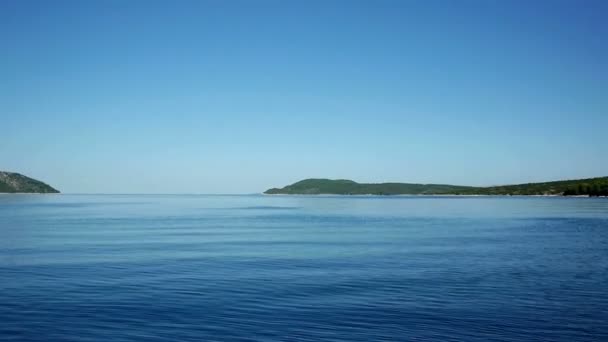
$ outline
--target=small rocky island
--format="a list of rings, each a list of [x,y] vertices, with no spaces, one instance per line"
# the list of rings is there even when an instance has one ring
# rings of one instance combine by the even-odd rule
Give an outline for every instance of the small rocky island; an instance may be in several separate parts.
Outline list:
[[[538,183],[531,183],[512,185],[480,187],[438,184],[392,183],[358,183],[351,180],[309,179],[303,180],[281,188],[272,188],[263,193],[268,194],[289,194],[310,195],[323,194],[346,195],[513,195],[578,196],[608,196],[608,177],[586,179],[557,181]]]
[[[0,193],[59,193],[59,191],[40,181],[28,177],[18,173],[0,171]]]

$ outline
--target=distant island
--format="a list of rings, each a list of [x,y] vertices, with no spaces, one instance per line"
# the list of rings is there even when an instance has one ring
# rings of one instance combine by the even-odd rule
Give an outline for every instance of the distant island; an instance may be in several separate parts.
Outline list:
[[[18,173],[0,171],[0,193],[59,193],[59,191],[40,181],[30,178]]]
[[[608,177],[600,177],[586,179],[557,181],[538,183],[483,187],[464,186],[441,184],[388,183],[358,183],[351,180],[309,179],[300,181],[282,188],[272,188],[263,193],[268,194],[312,195],[323,194],[346,195],[542,195],[581,196],[608,196]]]

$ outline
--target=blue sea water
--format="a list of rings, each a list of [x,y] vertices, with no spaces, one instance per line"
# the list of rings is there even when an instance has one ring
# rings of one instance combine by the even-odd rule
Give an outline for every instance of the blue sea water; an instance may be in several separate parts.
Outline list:
[[[0,195],[0,340],[17,341],[608,341],[608,199],[521,197],[408,197],[133,195]]]

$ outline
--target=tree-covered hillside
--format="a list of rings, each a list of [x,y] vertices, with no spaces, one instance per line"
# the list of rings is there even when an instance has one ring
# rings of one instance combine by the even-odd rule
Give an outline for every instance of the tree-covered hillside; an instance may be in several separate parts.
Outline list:
[[[59,191],[44,183],[34,179],[25,176],[18,173],[6,172],[0,171],[0,193],[58,193]]]
[[[306,179],[280,189],[276,188],[270,189],[265,192],[267,194],[330,194],[353,195],[373,194],[378,195],[418,194],[428,194],[449,193],[463,191],[468,191],[472,187],[435,184],[420,184],[398,183],[382,183],[374,184],[358,183],[348,180],[310,179]]]
[[[391,183],[359,183],[349,180],[311,179],[307,179],[282,188],[274,188],[267,190],[265,194],[323,194],[356,195],[368,194],[375,195],[392,195],[409,194],[413,195],[424,194],[447,195],[568,195],[608,196],[608,177],[597,178],[548,182],[486,187],[477,187],[435,184]]]

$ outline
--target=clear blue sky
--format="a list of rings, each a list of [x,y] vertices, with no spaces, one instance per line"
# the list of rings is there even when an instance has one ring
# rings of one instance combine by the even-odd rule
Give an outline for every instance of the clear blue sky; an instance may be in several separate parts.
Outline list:
[[[173,1],[6,1],[0,1],[0,170],[17,171],[45,181],[66,192],[138,193],[252,193],[311,177],[344,178],[369,182],[391,181],[485,185],[608,175],[608,1]]]

